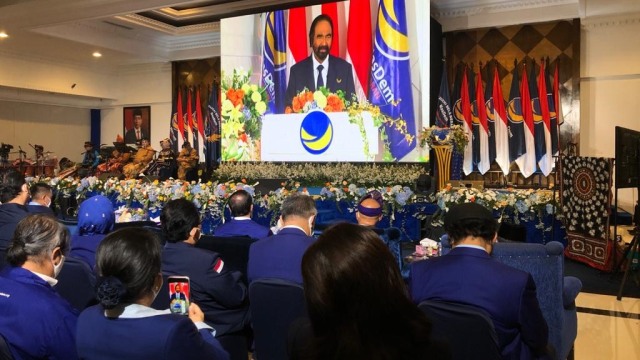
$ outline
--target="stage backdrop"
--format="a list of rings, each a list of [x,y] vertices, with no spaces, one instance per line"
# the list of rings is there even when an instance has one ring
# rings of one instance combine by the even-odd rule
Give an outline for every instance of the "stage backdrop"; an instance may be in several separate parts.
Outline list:
[[[535,59],[537,75],[541,58],[549,57],[550,62],[548,69],[552,74],[557,62],[559,66],[560,88],[560,100],[565,121],[560,127],[560,147],[564,154],[578,155],[580,112],[580,19],[569,20],[491,28],[477,29],[445,33],[447,71],[450,89],[454,88],[453,84],[457,66],[462,63],[471,65],[477,74],[480,61],[485,67],[488,62],[497,63],[503,93],[505,97],[509,96],[514,66],[514,60],[518,60],[519,76],[522,77],[522,63],[524,59],[527,64],[527,74],[529,74],[531,64]],[[486,81],[485,69],[483,67],[483,80]],[[497,165],[493,164],[491,169],[498,169]],[[536,79],[529,79],[530,83]]]

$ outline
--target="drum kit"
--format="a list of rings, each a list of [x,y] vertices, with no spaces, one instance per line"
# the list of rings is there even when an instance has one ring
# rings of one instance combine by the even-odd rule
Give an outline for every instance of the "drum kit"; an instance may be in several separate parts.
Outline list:
[[[44,151],[44,147],[41,145],[33,145],[29,144],[34,150],[35,154],[33,158],[26,158],[27,153],[19,146],[17,151],[11,151],[14,147],[10,144],[0,143],[0,168],[14,168],[28,177],[39,176],[51,177],[55,176],[55,172],[58,160],[52,151]],[[9,161],[9,154],[18,154],[17,158]]]

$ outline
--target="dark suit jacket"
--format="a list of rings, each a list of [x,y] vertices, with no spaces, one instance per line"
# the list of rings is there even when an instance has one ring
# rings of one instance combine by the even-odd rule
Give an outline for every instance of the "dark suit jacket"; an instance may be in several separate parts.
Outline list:
[[[315,92],[316,88],[316,72],[313,66],[312,55],[297,63],[291,67],[288,84],[286,92],[286,104],[291,105],[293,98],[305,88]],[[332,92],[339,90],[344,90],[346,100],[351,100],[352,94],[356,94],[352,69],[352,65],[343,59],[329,55],[329,67],[325,86]]]
[[[495,326],[504,359],[532,359],[531,350],[537,353],[544,353],[548,338],[548,328],[537,301],[535,284],[530,274],[495,261],[483,250],[471,248],[457,247],[444,256],[412,263],[410,287],[413,301],[417,304],[424,300],[439,300],[473,305],[481,308],[488,312]]]
[[[71,244],[70,255],[84,261],[93,269],[95,268],[95,257],[97,248],[106,235],[106,234],[78,235],[76,234],[71,236]]]
[[[127,130],[125,134],[125,143],[128,144],[138,144],[139,142],[136,138],[136,134],[134,128]],[[141,129],[141,139],[144,138],[149,139],[149,134],[148,134],[143,130],[145,129]]]
[[[214,267],[223,261],[217,253],[203,249],[198,248],[183,242],[165,244],[162,256],[162,270],[164,275],[173,275],[186,276],[190,278],[191,301],[199,306],[205,314],[205,322],[217,330],[217,336],[242,330],[249,322],[248,290],[242,281],[242,275],[236,271],[229,271],[223,266],[220,272],[215,271]]]
[[[248,236],[254,239],[260,239],[271,235],[271,230],[268,228],[259,224],[251,219],[245,220],[238,220],[232,219],[226,222],[215,229],[214,236],[228,237],[233,236]]]
[[[101,306],[97,305],[88,308],[82,312],[78,320],[78,328],[77,345],[78,355],[83,359],[114,359],[125,360],[164,359],[168,360],[181,359],[229,359],[228,354],[224,351],[219,343],[208,330],[198,330],[191,320],[186,316],[170,314],[136,318],[125,318],[109,319],[104,315],[104,311]]]
[[[54,216],[54,214],[53,210],[49,207],[41,205],[26,205],[29,213],[32,214],[42,214]]]
[[[251,245],[249,253],[249,260],[247,272],[249,282],[257,279],[266,278],[273,278],[282,279],[294,282],[298,284],[302,284],[301,266],[302,256],[307,249],[315,240],[314,238],[306,235],[302,230],[295,228],[284,228],[275,235],[259,240]]]

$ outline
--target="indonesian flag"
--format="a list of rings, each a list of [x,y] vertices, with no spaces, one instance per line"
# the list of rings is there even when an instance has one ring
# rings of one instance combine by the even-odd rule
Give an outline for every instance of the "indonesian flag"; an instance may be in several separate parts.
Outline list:
[[[523,176],[527,178],[533,174],[536,170],[535,146],[534,133],[533,114],[526,69],[525,71],[524,69],[520,89],[521,97],[522,115],[524,119],[525,146],[526,152],[515,160]]]
[[[462,111],[464,118],[463,127],[467,135],[468,139],[472,139],[472,123],[471,102],[469,94],[469,87],[466,66],[464,69],[461,87],[461,93]],[[464,150],[463,159],[463,171],[465,175],[469,175],[473,170],[473,148],[470,140]]]
[[[187,138],[186,136],[187,141],[193,141],[193,136],[198,136],[194,134],[193,135],[194,121],[193,123],[192,101],[192,92],[191,88],[188,88],[187,91],[188,95],[187,106]]]
[[[306,18],[306,8],[303,7],[289,9],[288,14],[287,61],[289,67],[309,56],[309,48],[310,44],[308,44]]]
[[[360,102],[365,101],[368,97],[369,81],[372,53],[372,38],[370,0],[351,0],[349,4],[349,18],[347,36],[347,51],[346,60],[350,62],[353,66],[356,94]]]
[[[498,72],[497,67],[494,69],[493,84],[493,91],[492,93],[494,109],[495,135],[494,135],[496,146],[496,162],[500,167],[504,174],[507,176],[510,170],[509,147],[509,134],[505,104]]]
[[[479,172],[484,175],[490,168],[489,141],[489,132],[484,95],[484,91],[482,87],[482,77],[479,69],[477,77],[476,96],[477,112],[479,123],[480,160],[477,165]]]
[[[540,169],[545,176],[549,175],[553,167],[552,148],[551,137],[549,104],[547,100],[546,79],[545,65],[544,61],[541,61],[538,79],[538,92],[540,108],[544,127],[544,134],[546,153],[542,156],[538,162]]]
[[[333,24],[332,43],[330,51],[330,54],[337,57],[340,57],[340,37],[338,17],[338,11],[337,2],[322,4],[321,8],[322,10],[322,14],[328,15],[331,19]]]

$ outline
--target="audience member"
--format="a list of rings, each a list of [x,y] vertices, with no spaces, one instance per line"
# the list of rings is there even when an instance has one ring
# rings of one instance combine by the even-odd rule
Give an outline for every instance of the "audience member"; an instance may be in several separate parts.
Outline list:
[[[259,224],[251,219],[253,211],[253,200],[251,195],[245,190],[237,190],[229,197],[229,208],[231,212],[232,219],[215,229],[214,236],[248,236],[256,239],[260,239],[271,235],[271,230],[268,228]]]
[[[30,190],[30,195],[31,201],[27,204],[27,208],[29,213],[38,213],[50,215],[54,215],[53,211],[50,207],[52,202],[53,194],[52,188],[48,184],[39,182],[31,185]]]
[[[0,173],[0,251],[5,251],[9,246],[15,229],[20,220],[24,219],[28,214],[28,210],[25,205],[29,197],[28,187],[23,174],[13,168],[5,169]]]
[[[486,311],[490,316],[495,326],[504,359],[530,359],[543,355],[546,350],[548,335],[548,328],[540,309],[536,295],[536,286],[530,274],[495,261],[490,256],[493,244],[497,238],[497,223],[488,209],[476,203],[466,203],[452,207],[444,217],[444,226],[453,248],[447,255],[432,259],[413,263],[411,270],[411,290],[413,301],[419,303],[425,300],[435,300],[462,303],[476,306]]]
[[[204,315],[198,306],[193,302],[189,308],[188,317],[171,313],[167,310],[154,310],[150,306],[161,288],[163,279],[161,273],[161,246],[159,240],[150,231],[139,228],[124,228],[108,235],[98,247],[96,264],[99,277],[96,296],[100,304],[85,309],[79,316],[78,325],[77,354],[83,359],[150,359],[229,359],[228,355],[213,336],[211,327],[203,323]]]
[[[306,195],[294,194],[284,199],[281,209],[281,218],[283,225],[277,234],[257,241],[251,245],[247,272],[249,282],[263,278],[278,278],[302,284],[302,276],[300,270],[300,266],[304,252],[315,240],[312,236],[314,223],[317,212],[313,198]]]
[[[77,359],[75,347],[77,313],[66,300],[59,296],[53,287],[58,282],[55,278],[60,272],[69,249],[69,233],[65,226],[57,222],[55,218],[40,214],[32,214],[20,221],[16,227],[12,243],[7,252],[7,259],[10,265],[4,268],[0,273],[0,334],[4,336],[15,359]]]
[[[78,215],[77,234],[73,235],[71,241],[71,248],[70,255],[74,257],[85,261],[93,269],[95,266],[95,257],[96,251],[100,243],[106,235],[114,229],[115,223],[115,217],[112,202],[107,198],[101,195],[97,195],[84,200],[80,205],[78,211]]]
[[[430,340],[431,325],[424,313],[412,303],[400,273],[390,252],[371,229],[351,223],[339,223],[325,230],[314,244],[309,247],[302,260],[302,274],[304,281],[304,289],[311,329],[302,321],[295,322],[290,332],[295,358],[328,359],[432,359],[449,358],[447,350],[436,348]]]
[[[242,276],[238,271],[230,271],[225,268],[223,260],[218,253],[194,247],[200,236],[200,219],[198,210],[193,203],[185,199],[176,199],[166,204],[160,216],[163,231],[167,241],[163,251],[162,270],[165,275],[181,275],[190,277],[191,299],[200,305],[205,315],[205,321],[217,331],[217,336],[244,330],[250,322],[249,316],[248,293],[246,287],[241,280]]]

